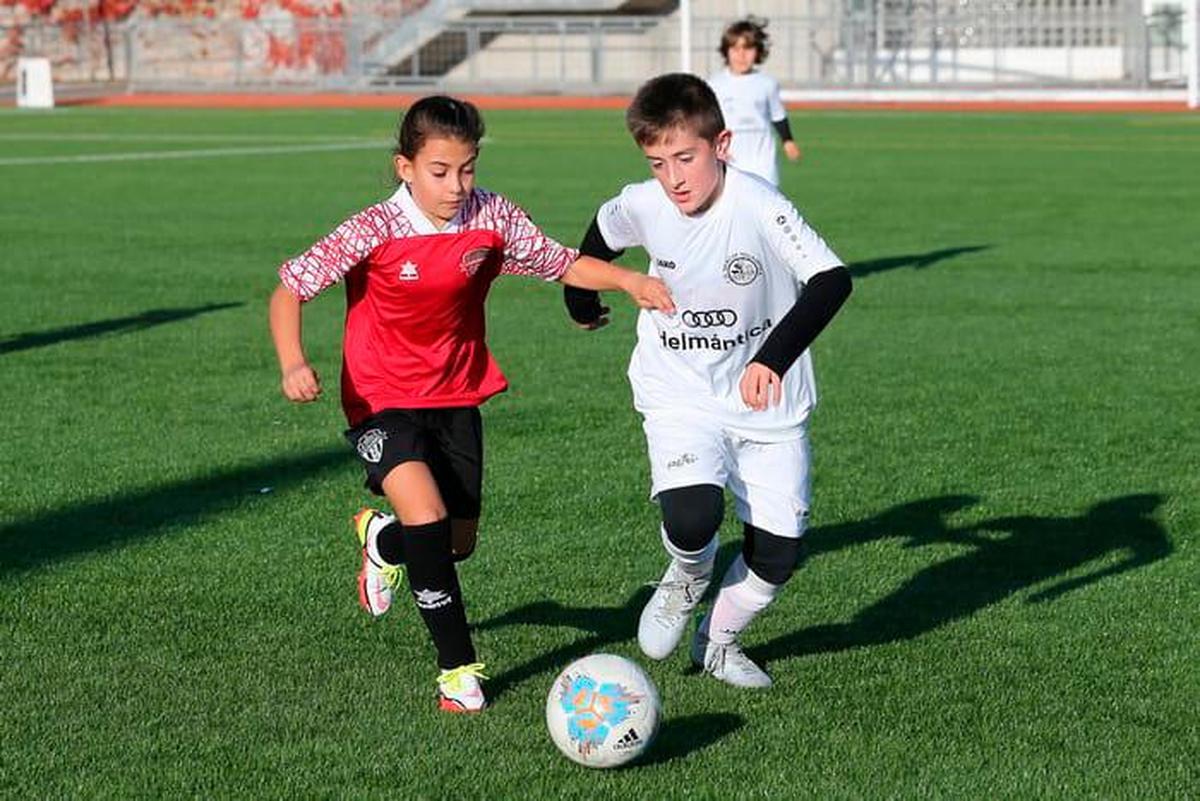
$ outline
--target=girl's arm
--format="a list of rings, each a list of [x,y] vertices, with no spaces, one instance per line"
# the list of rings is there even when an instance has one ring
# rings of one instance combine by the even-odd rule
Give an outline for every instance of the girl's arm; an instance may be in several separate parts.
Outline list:
[[[580,256],[559,278],[562,283],[584,289],[597,290],[620,290],[626,292],[639,307],[673,313],[675,308],[666,285],[659,279],[620,267],[590,256]]]
[[[491,195],[488,199],[500,220],[502,233],[506,241],[501,269],[501,274],[525,274],[558,281],[567,285],[590,290],[621,290],[627,293],[639,307],[674,313],[674,305],[665,284],[657,278],[622,268],[596,258],[584,256],[545,235],[520,207],[498,195]]]
[[[281,372],[281,386],[283,394],[292,402],[310,402],[316,400],[321,394],[320,378],[308,363],[302,346],[302,303],[285,285],[279,284],[272,295],[269,304],[269,325]]]

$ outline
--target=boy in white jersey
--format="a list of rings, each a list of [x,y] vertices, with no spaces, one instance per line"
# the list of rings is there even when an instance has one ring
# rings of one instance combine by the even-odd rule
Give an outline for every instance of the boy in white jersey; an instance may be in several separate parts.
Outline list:
[[[756,69],[769,56],[769,37],[766,31],[767,21],[751,17],[731,24],[724,32],[719,49],[726,64],[725,68],[711,76],[708,81],[718,99],[726,123],[733,135],[730,145],[730,162],[739,169],[756,174],[778,187],[779,181],[774,136],[779,135],[786,156],[793,162],[800,158],[800,150],[792,135],[777,80]]]
[[[612,261],[627,247],[644,246],[650,257],[649,273],[665,282],[675,300],[676,313],[641,312],[637,324],[638,340],[628,369],[636,407],[644,417],[655,498],[663,509],[662,541],[672,560],[639,621],[638,641],[647,656],[663,660],[676,646],[712,575],[726,487],[731,491],[744,527],[743,549],[725,575],[713,606],[700,624],[692,643],[691,660],[719,679],[741,687],[769,687],[771,678],[742,652],[736,637],[770,602],[795,569],[809,505],[809,455],[805,423],[817,399],[808,347],[852,291],[849,271],[787,199],[767,182],[724,163],[730,137],[714,93],[702,80],[687,74],[668,74],[643,84],[627,112],[627,126],[648,160],[654,179],[630,186],[601,206],[584,239],[581,252]],[[567,289],[566,300],[572,318],[587,328],[600,327],[607,312],[594,292]]]

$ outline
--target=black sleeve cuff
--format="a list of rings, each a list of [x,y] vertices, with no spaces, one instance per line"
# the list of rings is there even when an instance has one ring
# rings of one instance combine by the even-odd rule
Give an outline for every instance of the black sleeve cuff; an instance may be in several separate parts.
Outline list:
[[[624,250],[614,250],[610,248],[604,239],[598,225],[598,218],[594,217],[586,232],[579,248],[580,254],[611,262],[623,254]]]
[[[570,286],[564,284],[564,300],[569,314],[573,321],[581,325],[589,325],[596,322],[604,314],[599,292]],[[593,218],[579,248],[580,254],[611,262],[625,251],[611,249],[605,241],[600,231],[597,218]]]
[[[781,141],[786,142],[794,139],[790,127],[789,121],[786,117],[780,120],[771,122]]]
[[[796,302],[775,328],[751,361],[760,363],[769,368],[781,377],[810,345],[836,314],[852,292],[852,282],[849,270],[843,266],[816,274],[804,288]]]

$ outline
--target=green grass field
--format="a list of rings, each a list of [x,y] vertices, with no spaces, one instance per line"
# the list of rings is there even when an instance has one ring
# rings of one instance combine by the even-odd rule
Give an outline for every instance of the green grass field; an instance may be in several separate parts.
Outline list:
[[[806,160],[784,167],[785,191],[855,270],[855,296],[814,348],[822,404],[811,424],[817,475],[808,562],[744,641],[777,679],[771,692],[739,692],[690,671],[684,654],[648,665],[633,640],[638,611],[663,565],[640,428],[624,377],[634,314],[618,297],[611,327],[588,335],[567,324],[557,288],[518,278],[499,281],[490,299],[490,340],[513,388],[485,406],[487,469],[481,548],[461,572],[494,707],[468,720],[435,711],[432,648],[410,604],[373,623],[355,605],[357,554],[347,521],[368,498],[344,441],[336,394],[343,296],[335,289],[309,306],[305,343],[329,390],[321,403],[295,408],[282,399],[264,314],[278,263],[389,190],[388,146],[396,115],[376,112],[143,112],[73,108],[47,114],[0,111],[0,410],[0,795],[13,798],[139,797],[644,798],[1186,798],[1200,788],[1200,502],[1200,271],[1200,116],[845,113],[792,114]],[[549,233],[575,243],[600,202],[646,172],[616,113],[491,112],[479,183],[520,201]],[[600,649],[639,659],[663,695],[666,725],[642,765],[593,773],[561,758],[543,731],[543,702],[554,675],[571,659]],[[721,561],[731,559],[740,528],[727,520]]]

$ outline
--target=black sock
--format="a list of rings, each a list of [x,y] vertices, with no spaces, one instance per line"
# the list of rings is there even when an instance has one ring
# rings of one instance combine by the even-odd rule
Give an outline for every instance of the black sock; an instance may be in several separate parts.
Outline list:
[[[409,583],[415,601],[437,649],[439,668],[448,669],[475,662],[476,656],[467,625],[464,605],[451,551],[451,526],[449,518],[428,524],[404,527],[404,552]]]
[[[402,525],[398,521],[394,521],[379,531],[376,541],[376,545],[379,555],[390,565],[398,565],[404,563],[404,534]]]

